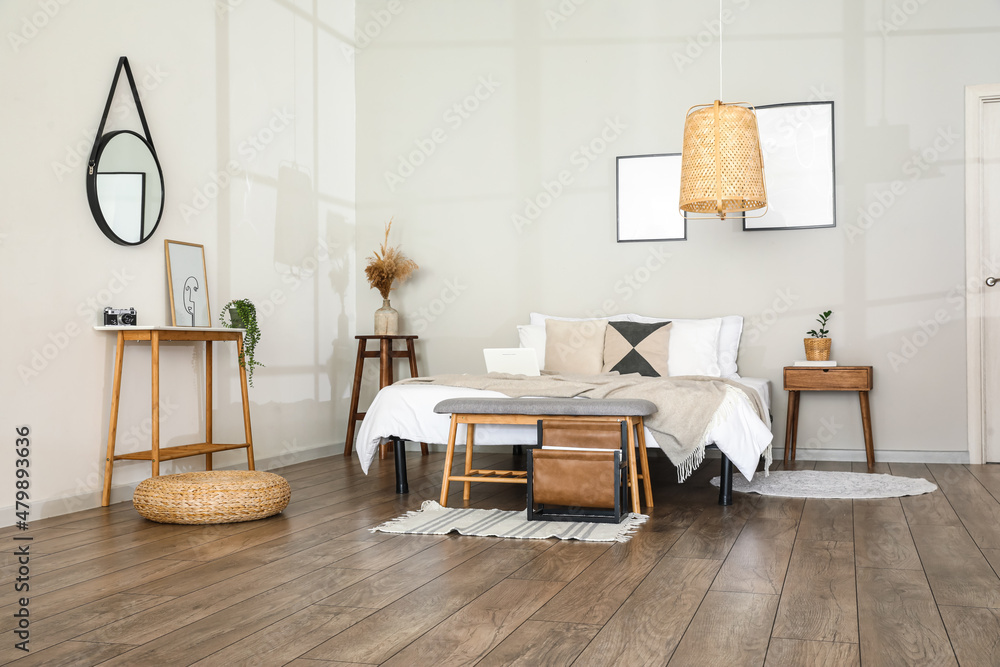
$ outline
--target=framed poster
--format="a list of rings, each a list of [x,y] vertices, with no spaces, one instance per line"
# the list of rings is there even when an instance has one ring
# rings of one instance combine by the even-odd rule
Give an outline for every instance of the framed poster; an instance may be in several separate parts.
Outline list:
[[[763,159],[768,205],[766,213],[760,217],[753,217],[753,211],[744,218],[744,231],[786,229],[824,228],[836,226],[834,130],[834,104],[831,100],[759,106],[756,110]]]
[[[617,242],[686,240],[686,219],[679,209],[681,158],[679,153],[617,157],[616,171],[617,181]]]
[[[195,244],[165,239],[165,248],[167,275],[172,326],[211,327],[211,315],[207,285],[207,274],[203,246]]]

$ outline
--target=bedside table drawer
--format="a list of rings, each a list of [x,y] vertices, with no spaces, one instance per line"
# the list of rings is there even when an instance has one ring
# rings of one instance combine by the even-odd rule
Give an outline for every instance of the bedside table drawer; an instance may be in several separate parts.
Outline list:
[[[872,387],[872,367],[833,367],[829,368],[815,367],[789,367],[784,369],[784,389],[795,391],[870,391]]]

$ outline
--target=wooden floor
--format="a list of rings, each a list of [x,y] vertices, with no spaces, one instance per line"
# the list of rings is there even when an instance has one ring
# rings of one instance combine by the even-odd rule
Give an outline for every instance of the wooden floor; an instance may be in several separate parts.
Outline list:
[[[438,496],[443,454],[410,455],[410,495],[394,495],[391,459],[375,463],[372,476],[362,475],[356,458],[332,457],[282,469],[293,490],[291,504],[281,516],[250,523],[202,527],[159,525],[140,519],[128,503],[32,522],[28,531],[3,530],[0,662],[21,665],[352,665],[769,665],[1000,665],[1000,466],[879,464],[878,472],[925,477],[941,487],[934,494],[890,500],[819,500],[779,499],[737,494],[731,508],[717,506],[717,490],[706,482],[719,466],[710,460],[684,485],[676,485],[673,468],[660,456],[651,459],[656,505],[649,520],[628,544],[371,534],[368,528]],[[14,536],[30,536],[30,654],[13,649],[16,612]],[[523,509],[524,487],[483,483],[473,487],[473,506]],[[477,456],[483,464],[521,466],[510,454]],[[798,467],[847,471],[851,464],[799,463]],[[461,484],[455,484],[452,505],[461,505]]]

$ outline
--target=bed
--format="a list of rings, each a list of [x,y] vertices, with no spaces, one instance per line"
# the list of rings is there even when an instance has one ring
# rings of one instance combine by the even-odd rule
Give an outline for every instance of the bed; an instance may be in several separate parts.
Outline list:
[[[702,320],[683,320],[625,315],[604,319],[563,319],[532,313],[531,324],[518,327],[521,347],[534,348],[539,356],[539,365],[557,373],[567,371],[553,355],[559,351],[558,341],[566,328],[574,336],[572,354],[580,352],[586,363],[580,366],[580,359],[571,360],[572,371],[601,369],[612,375],[617,371],[609,370],[604,357],[613,353],[604,345],[612,336],[596,322],[620,329],[628,325],[610,323],[633,322],[642,325],[669,324],[669,340],[662,333],[664,358],[656,362],[655,345],[648,342],[633,346],[667,371],[664,376],[691,376],[715,381],[728,379],[726,395],[701,446],[716,446],[747,480],[752,479],[761,457],[770,458],[771,433],[769,412],[770,394],[768,380],[742,377],[737,373],[736,358],[743,319],[735,316]],[[422,379],[415,382],[404,381],[384,388],[375,397],[359,429],[355,446],[363,469],[367,472],[381,443],[391,440],[405,440],[443,445],[448,441],[450,421],[448,415],[435,413],[434,408],[440,401],[452,398],[506,398],[511,394],[468,386],[429,383]],[[535,444],[536,432],[532,426],[484,425],[476,428],[476,446]],[[677,444],[669,434],[646,427],[646,448],[657,447],[669,453]],[[700,455],[693,466],[678,467],[678,475],[682,482],[701,461]],[[579,332],[590,326],[590,340],[577,345]],[[600,366],[594,365],[594,357],[600,354]],[[460,432],[458,442],[464,442],[464,433]],[[730,391],[733,381],[741,386]],[[760,402],[755,408],[754,399],[759,397]],[[619,365],[618,373],[628,368]]]

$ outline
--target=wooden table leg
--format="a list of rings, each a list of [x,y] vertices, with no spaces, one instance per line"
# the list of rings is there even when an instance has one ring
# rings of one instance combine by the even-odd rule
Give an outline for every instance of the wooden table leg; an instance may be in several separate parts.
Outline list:
[[[116,355],[113,382],[113,387],[105,468],[104,485],[102,495],[102,506],[107,507],[110,503],[110,494],[112,478],[113,464],[115,454],[118,416],[125,340],[123,331],[118,331],[117,339]]]
[[[417,367],[415,357],[415,347],[413,339],[407,338],[405,340],[407,347],[407,354],[409,361],[410,373],[411,377],[418,377]],[[427,443],[420,442],[422,455],[427,455],[429,452]]]
[[[795,461],[795,456],[794,450],[797,428],[798,404],[798,398],[799,392],[791,389],[788,393],[788,398],[785,445],[783,455],[783,464],[787,464],[789,460]]]
[[[874,447],[869,398],[869,391],[859,391],[859,396],[866,450],[867,463],[869,471],[872,471],[874,467]]]
[[[152,440],[151,450],[152,468],[152,477],[159,476],[159,332],[155,330],[151,332],[151,348],[152,402],[151,418]]]
[[[468,422],[467,427],[466,449],[465,456],[465,476],[470,476],[472,469],[472,461],[474,441],[475,424]],[[463,487],[463,500],[469,500],[471,496],[471,481],[465,481]]]
[[[247,447],[248,470],[255,470],[255,465],[253,447],[249,400],[248,393],[247,370],[244,364],[239,364],[240,374],[242,401],[244,419],[245,435]],[[242,334],[236,339],[237,345],[238,360],[244,359],[244,348]]]
[[[793,463],[796,459],[797,451],[797,433],[801,395],[801,391],[794,391],[794,407],[792,417],[793,418],[792,425],[791,454],[790,459]]]
[[[458,421],[458,415],[452,414],[448,443],[446,449],[446,453],[440,501],[440,505],[447,506],[447,502],[454,451],[457,433]]]
[[[213,375],[212,371],[213,361],[213,346],[212,341],[205,341],[206,349],[205,357],[206,369],[206,412],[205,416],[206,430],[206,444],[211,445],[213,441],[213,426],[212,422],[213,408],[212,400],[213,394]],[[212,452],[206,452],[206,471],[211,471],[213,467]]]
[[[637,440],[639,447],[639,454],[642,473],[645,498],[647,508],[653,508],[653,500],[650,481],[650,476],[646,444],[644,434],[644,418],[638,417],[635,424],[629,426],[635,428],[637,435]]]
[[[345,439],[345,443],[344,456],[351,456],[353,449],[353,445],[358,409],[359,397],[365,359],[364,354],[366,347],[366,339],[359,340],[354,380],[352,390],[350,408],[348,419],[347,433]]]

